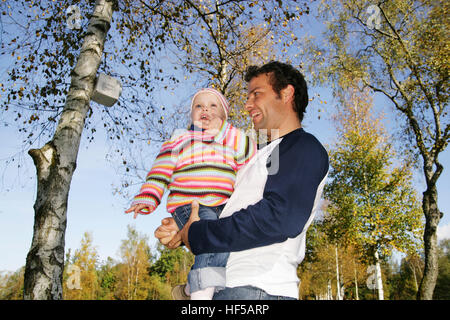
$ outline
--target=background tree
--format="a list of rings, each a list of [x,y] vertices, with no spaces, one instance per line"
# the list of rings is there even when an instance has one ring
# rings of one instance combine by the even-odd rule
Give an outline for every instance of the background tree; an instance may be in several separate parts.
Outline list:
[[[122,241],[122,244],[120,248],[120,255],[122,259],[122,267],[119,272],[117,290],[116,296],[120,299],[131,300],[143,300],[147,298],[149,287],[149,271],[151,255],[147,236],[138,233],[134,227],[128,225],[127,239]]]
[[[15,272],[9,272],[4,274],[0,273],[0,300],[21,300],[23,297],[23,284],[24,266]]]
[[[301,281],[299,290],[301,299],[337,299],[335,241],[328,238],[324,231],[323,220],[320,215],[308,231],[307,253],[304,260],[297,270]],[[184,283],[193,258],[192,254],[182,249],[170,251],[159,245],[150,251],[151,259],[150,267],[147,271],[148,277],[138,278],[138,286],[145,289],[141,291],[148,300],[171,300],[171,289],[175,284]],[[372,280],[373,274],[367,273],[367,267],[362,256],[363,251],[358,247],[338,247],[340,285],[343,299],[354,299],[365,300],[377,298],[377,293],[375,289],[369,289],[366,284]],[[414,279],[413,269],[419,276],[423,269],[423,259],[419,256],[406,255],[399,264],[392,258],[382,263],[384,285],[386,299],[401,300],[414,299],[417,291],[418,285]],[[109,257],[104,261],[93,263],[97,277],[98,289],[92,299],[105,300],[126,299],[126,294],[128,282],[124,280],[126,266],[124,261],[116,261]],[[23,279],[24,267],[14,272],[0,274],[0,300],[23,299]],[[435,292],[435,299],[446,299],[450,282],[447,271],[448,260],[448,240],[440,241],[440,271]],[[70,267],[76,255],[95,257],[95,249],[90,245],[80,247],[72,257],[69,249],[66,255],[66,267]],[[77,296],[74,292],[89,289],[83,282],[83,274],[85,270],[80,270],[80,290],[64,289],[64,299],[81,299],[81,293]],[[64,273],[64,287],[70,282],[69,277],[75,275]],[[82,239],[82,243],[87,243],[86,239],[92,239],[91,234],[85,233]]]
[[[349,89],[347,94],[342,96],[342,105],[337,111],[335,117],[337,132],[337,140],[330,151],[330,182],[325,186],[324,196],[329,202],[323,225],[329,237],[344,246],[349,244],[362,248],[364,258],[370,263],[375,264],[380,271],[380,261],[391,255],[394,249],[403,252],[416,252],[420,246],[419,241],[422,230],[421,211],[416,194],[411,184],[411,164],[407,162],[396,164],[397,157],[381,122],[382,118],[373,114],[372,102],[367,93]],[[377,280],[380,299],[383,299],[381,273],[377,272]]]
[[[99,281],[97,272],[98,256],[97,250],[93,245],[93,237],[91,233],[85,232],[81,241],[81,247],[75,251],[74,255],[71,259],[70,264],[66,266],[66,274],[67,272],[67,267],[73,267],[74,266],[78,269],[70,275],[78,277],[80,279],[76,279],[78,287],[68,287],[67,281],[69,277],[66,276],[66,281],[63,282],[64,290],[64,300],[96,300],[99,294]]]
[[[354,299],[359,300],[359,286],[365,286],[366,276],[366,267],[361,256],[362,251],[350,246],[340,246],[324,232],[325,227],[323,219],[320,216],[308,230],[307,252],[304,260],[300,266],[298,272],[300,280],[300,298],[304,300],[309,299],[324,300],[337,299]],[[340,291],[338,295],[338,287]]]
[[[24,299],[62,299],[62,277],[64,265],[64,241],[66,222],[67,199],[72,176],[76,166],[76,160],[81,136],[89,109],[89,103],[93,90],[95,78],[102,54],[104,41],[111,22],[113,8],[116,3],[112,1],[97,1],[76,64],[71,75],[71,85],[52,139],[39,149],[30,149],[29,153],[35,164],[37,171],[37,195],[35,205],[35,220],[32,244],[28,256],[25,270]],[[56,61],[52,61],[46,70],[47,77],[51,78],[52,74],[51,69],[57,65]],[[25,82],[21,74],[16,75],[14,67],[10,73],[12,82],[18,78]],[[46,96],[45,91],[41,95],[44,100]],[[43,30],[33,30],[37,34]],[[53,85],[57,85],[56,79]]]
[[[426,222],[424,235],[425,259],[425,268],[418,295],[419,299],[431,299],[438,272],[437,238],[436,234],[437,226],[442,216],[437,204],[438,195],[436,185],[444,167],[439,161],[439,156],[447,147],[450,137],[450,124],[448,114],[449,78],[449,48],[445,41],[449,35],[449,3],[445,1],[423,0],[418,1],[406,0],[382,1],[376,2],[363,0],[353,1],[341,0],[321,1],[320,17],[328,22],[324,36],[325,44],[313,43],[310,38],[306,56],[309,58],[307,65],[318,83],[332,83],[336,92],[344,90],[350,85],[354,85],[360,81],[366,87],[386,98],[396,110],[403,130],[398,132],[402,137],[402,142],[406,136],[409,142],[403,144],[405,152],[412,153],[421,159],[426,188],[423,193],[422,206]],[[379,9],[379,14],[367,10],[374,5]]]
[[[440,241],[439,246],[439,272],[436,285],[435,292],[435,299],[444,300],[450,300],[450,239],[445,239]]]
[[[148,300],[172,300],[172,297],[171,292],[173,287],[167,282],[160,278],[158,275],[152,274],[150,277],[150,281],[148,295]]]
[[[109,256],[106,261],[99,267],[98,274],[99,289],[98,298],[100,300],[114,300],[114,292],[116,291],[117,279],[117,263]]]
[[[402,259],[398,268],[398,272],[394,272],[390,280],[389,281],[391,285],[391,298],[395,300],[412,300],[416,299],[417,295],[420,277],[423,269],[423,262],[418,255],[408,255]]]
[[[179,248],[172,250],[166,248],[158,243],[156,248],[157,250],[158,259],[154,262],[149,271],[154,275],[158,275],[162,279],[167,280],[172,286],[183,283],[186,283],[188,274],[190,269],[194,262],[194,258],[193,254],[187,251],[183,248]]]

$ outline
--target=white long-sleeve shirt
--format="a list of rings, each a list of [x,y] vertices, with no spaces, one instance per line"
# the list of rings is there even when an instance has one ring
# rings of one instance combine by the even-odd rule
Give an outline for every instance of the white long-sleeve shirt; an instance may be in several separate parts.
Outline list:
[[[322,193],[329,166],[327,152],[316,138],[302,129],[297,129],[259,150],[256,155],[238,174],[234,191],[223,211],[220,219],[215,221],[199,221],[192,224],[189,233],[189,241],[194,254],[210,252],[231,252],[226,269],[226,287],[232,287],[250,285],[264,290],[270,294],[298,298],[298,286],[297,267],[304,257],[306,231],[313,219]]]

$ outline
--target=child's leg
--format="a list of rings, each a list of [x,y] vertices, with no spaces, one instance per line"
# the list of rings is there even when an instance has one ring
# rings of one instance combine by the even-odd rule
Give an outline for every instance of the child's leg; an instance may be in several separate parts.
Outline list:
[[[195,262],[188,276],[188,280],[191,296],[191,300],[211,300],[214,294],[216,287],[222,288],[225,287],[225,268],[229,253],[214,253],[212,254],[203,254],[195,256]],[[199,218],[205,220],[217,220],[223,205],[219,208],[215,207],[210,207],[200,206],[199,211]]]
[[[209,287],[207,288],[193,292],[190,295],[191,300],[212,300],[215,291],[215,287]]]
[[[203,254],[195,256],[195,262],[188,275],[188,281],[191,298],[193,300],[197,300],[196,297],[200,300],[212,299],[212,297],[216,288],[225,288],[225,268],[229,253],[212,253],[210,254]]]
[[[186,205],[176,208],[175,210],[172,214],[172,216],[174,219],[179,229],[181,230],[184,226],[188,220],[190,216],[191,210],[191,205]]]
[[[185,205],[175,209],[175,211],[171,214],[174,219],[179,229],[181,230],[184,226],[188,220],[191,212],[191,205]],[[189,283],[187,283],[182,289],[187,296],[190,296],[190,290]]]

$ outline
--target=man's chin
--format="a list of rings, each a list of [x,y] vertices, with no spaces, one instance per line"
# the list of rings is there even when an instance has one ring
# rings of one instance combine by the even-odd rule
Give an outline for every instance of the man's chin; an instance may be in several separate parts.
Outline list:
[[[256,130],[264,129],[263,126],[262,122],[260,121],[252,121],[253,125],[253,128]]]

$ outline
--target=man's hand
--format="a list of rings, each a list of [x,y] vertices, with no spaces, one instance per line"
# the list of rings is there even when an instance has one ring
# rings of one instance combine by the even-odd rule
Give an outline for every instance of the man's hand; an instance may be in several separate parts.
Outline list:
[[[188,234],[190,226],[193,222],[201,220],[200,219],[198,214],[199,208],[199,204],[197,200],[193,200],[191,207],[192,207],[190,218],[184,226],[182,230],[178,232],[168,244],[167,247],[170,248],[175,248],[177,247],[183,242],[187,248],[192,252],[189,242],[188,238]]]
[[[155,230],[154,235],[160,242],[162,244],[168,247],[168,243],[172,240],[179,230],[179,229],[174,219],[174,218],[169,217],[171,218],[165,218],[161,221],[161,225]],[[173,249],[175,248],[170,248]]]

